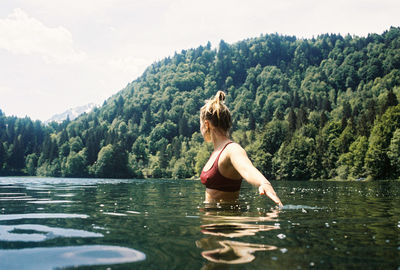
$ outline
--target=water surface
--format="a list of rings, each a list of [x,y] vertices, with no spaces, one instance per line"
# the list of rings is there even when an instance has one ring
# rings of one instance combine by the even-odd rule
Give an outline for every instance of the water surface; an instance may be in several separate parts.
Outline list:
[[[257,189],[243,183],[239,203],[234,205],[204,205],[204,188],[199,181],[169,180],[114,180],[94,179],[20,178],[0,178],[0,269],[59,269],[76,267],[84,269],[311,269],[400,269],[400,183],[391,181],[366,182],[273,182],[274,187],[285,205],[283,209],[277,209],[267,197],[257,195]]]

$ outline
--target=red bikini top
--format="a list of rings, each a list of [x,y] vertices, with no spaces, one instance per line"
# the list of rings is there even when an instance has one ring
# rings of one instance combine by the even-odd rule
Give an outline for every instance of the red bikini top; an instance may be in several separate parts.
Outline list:
[[[226,147],[228,145],[233,142],[228,142],[223,148],[218,155],[212,166],[209,170],[205,171],[203,170],[201,173],[200,177],[202,184],[204,184],[207,188],[214,189],[222,191],[235,192],[240,190],[242,179],[238,180],[232,179],[227,178],[222,175],[221,174],[218,169],[218,161],[221,154]]]

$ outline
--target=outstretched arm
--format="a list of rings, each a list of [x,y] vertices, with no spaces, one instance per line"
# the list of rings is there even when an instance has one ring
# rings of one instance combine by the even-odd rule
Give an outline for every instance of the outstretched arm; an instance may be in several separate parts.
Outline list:
[[[258,169],[254,167],[254,166],[248,157],[246,151],[242,147],[237,144],[233,144],[230,148],[230,159],[231,163],[236,170],[242,177],[244,179],[251,184],[259,187],[259,191],[260,195],[266,195],[277,204],[280,206],[283,206],[279,198],[276,194],[271,184],[263,175]]]

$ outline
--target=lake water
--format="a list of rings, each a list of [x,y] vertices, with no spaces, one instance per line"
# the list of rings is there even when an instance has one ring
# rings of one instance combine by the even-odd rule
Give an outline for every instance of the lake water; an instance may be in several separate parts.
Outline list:
[[[278,210],[268,198],[257,195],[257,189],[243,182],[239,203],[235,205],[204,205],[204,188],[199,181],[171,180],[115,180],[93,179],[19,178],[0,178],[0,269],[58,269],[78,267],[82,269],[335,269],[400,269],[400,182],[389,181],[367,182],[272,182],[285,207]]]

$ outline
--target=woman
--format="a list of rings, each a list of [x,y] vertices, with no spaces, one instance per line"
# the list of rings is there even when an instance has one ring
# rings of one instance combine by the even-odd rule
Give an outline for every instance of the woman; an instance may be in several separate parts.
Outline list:
[[[232,142],[229,138],[229,131],[232,124],[230,111],[224,103],[225,95],[222,91],[218,91],[215,97],[211,100],[207,100],[205,105],[200,109],[200,127],[201,133],[206,142],[212,142],[214,146],[214,150],[200,175],[201,181],[206,187],[206,202],[232,202],[238,199],[242,179],[259,188],[260,195],[264,194],[280,206],[283,206],[280,200],[269,181],[255,168],[247,156],[246,152],[239,144]]]

